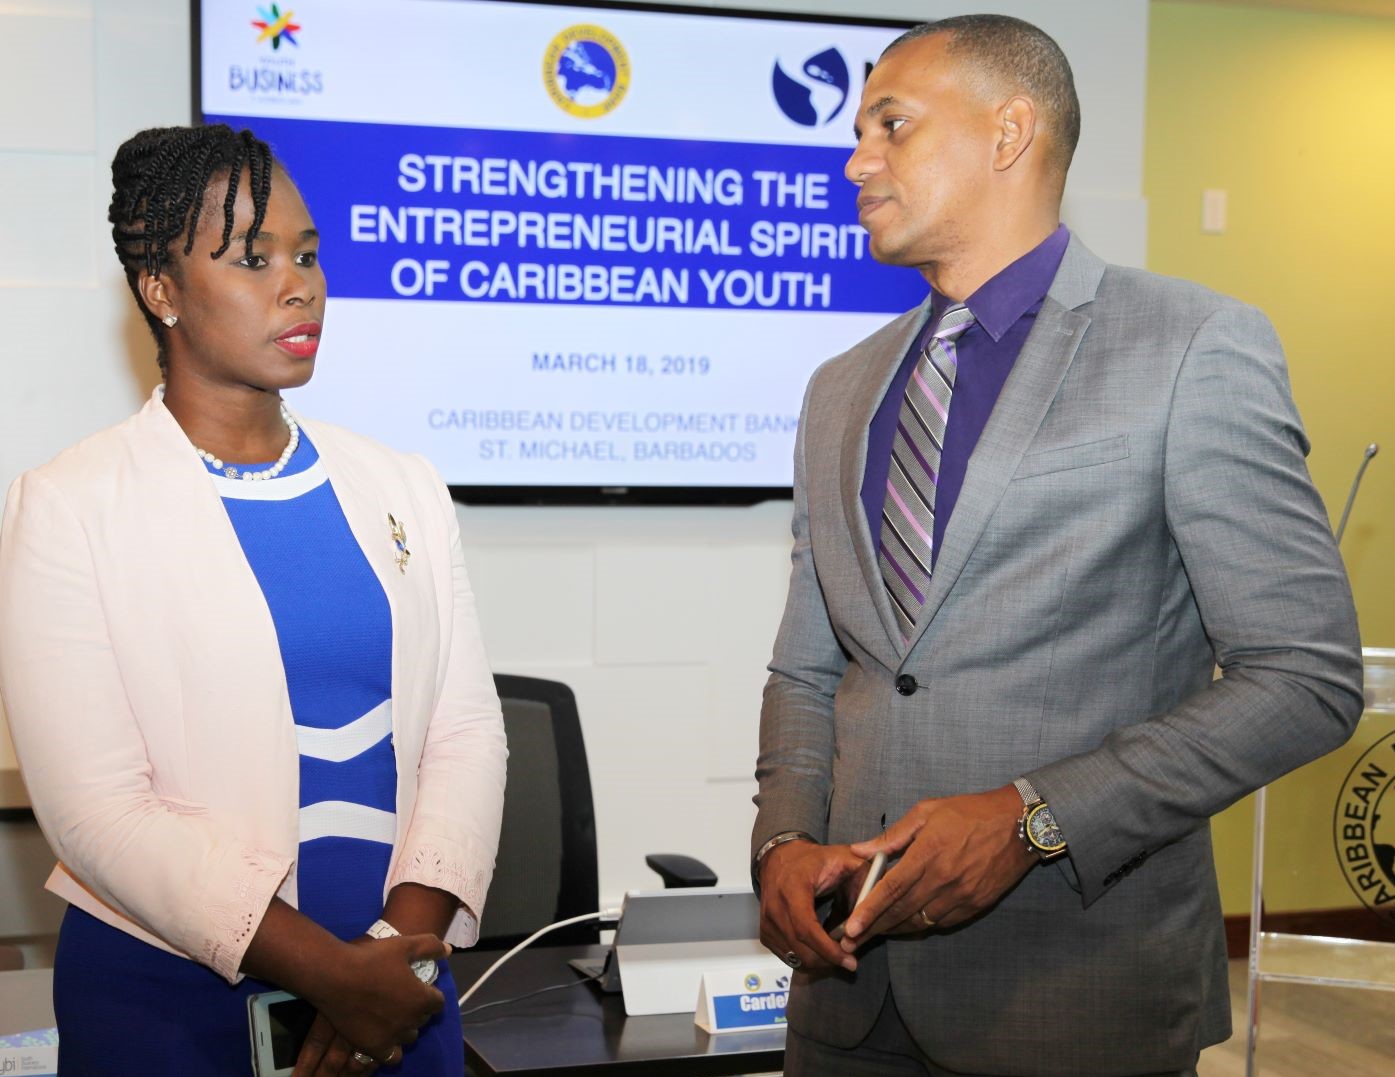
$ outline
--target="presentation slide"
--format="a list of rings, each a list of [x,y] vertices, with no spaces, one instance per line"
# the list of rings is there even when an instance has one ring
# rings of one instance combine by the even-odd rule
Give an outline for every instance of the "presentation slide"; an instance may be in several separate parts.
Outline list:
[[[926,296],[920,274],[875,263],[856,215],[854,186],[843,175],[866,69],[901,30],[895,26],[485,0],[205,0],[199,7],[198,106],[204,120],[252,128],[284,160],[316,220],[330,296],[315,379],[291,398],[294,408],[431,458],[449,484],[488,501],[548,489],[603,496],[688,490],[688,498],[789,488],[800,400],[812,370]]]

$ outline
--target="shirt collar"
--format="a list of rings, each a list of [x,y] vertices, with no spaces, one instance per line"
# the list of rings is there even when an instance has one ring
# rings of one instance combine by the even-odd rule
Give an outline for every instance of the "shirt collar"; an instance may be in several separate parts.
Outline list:
[[[1010,264],[978,288],[964,303],[996,343],[1025,314],[1044,298],[1052,283],[1069,242],[1070,232],[1063,223],[1039,245]],[[932,288],[932,311],[942,313],[951,302]]]

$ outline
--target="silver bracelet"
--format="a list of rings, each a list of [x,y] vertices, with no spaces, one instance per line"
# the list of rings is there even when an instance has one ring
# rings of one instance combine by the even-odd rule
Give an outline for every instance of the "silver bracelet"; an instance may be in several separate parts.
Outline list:
[[[790,841],[801,840],[817,844],[817,839],[806,832],[800,831],[783,831],[773,836],[762,845],[753,858],[751,868],[753,887],[758,890],[759,868],[764,858],[775,848]]]

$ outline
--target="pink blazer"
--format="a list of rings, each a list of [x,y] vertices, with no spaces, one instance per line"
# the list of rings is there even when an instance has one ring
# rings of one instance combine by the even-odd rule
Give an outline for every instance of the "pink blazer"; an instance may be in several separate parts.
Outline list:
[[[247,945],[273,895],[296,903],[299,759],[287,687],[271,616],[212,482],[158,393],[132,419],[83,441],[13,483],[0,529],[0,693],[37,818],[60,861],[47,887],[77,906],[149,943],[200,961],[235,983]],[[385,892],[404,880],[446,889],[462,902],[446,937],[455,946],[474,943],[497,851],[507,753],[500,710],[481,639],[452,504],[432,466],[336,427],[305,421],[352,530],[386,592],[392,615],[392,726],[398,767],[395,840]],[[388,514],[404,526],[411,560],[399,570]]]

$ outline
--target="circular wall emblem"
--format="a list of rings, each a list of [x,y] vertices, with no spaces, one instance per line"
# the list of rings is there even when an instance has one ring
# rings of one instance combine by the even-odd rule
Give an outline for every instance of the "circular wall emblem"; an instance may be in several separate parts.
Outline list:
[[[578,24],[567,28],[553,38],[545,51],[542,67],[543,81],[550,97],[563,110],[578,118],[596,118],[607,114],[617,107],[628,91],[630,80],[630,60],[619,39],[603,28],[592,24]]]
[[[812,127],[828,124],[841,112],[848,99],[850,87],[850,75],[847,63],[838,49],[831,47],[812,55],[797,64],[783,64],[777,58],[772,71],[772,91],[777,105],[788,119],[803,126]]]
[[[760,976],[754,973],[749,973],[745,978],[745,986],[748,991],[754,992],[759,990],[761,986],[761,981]]]
[[[1395,732],[1383,738],[1365,752],[1353,767],[1343,784],[1334,813],[1334,839],[1337,856],[1348,884],[1366,906],[1387,920],[1395,922],[1395,796],[1388,796],[1395,779]]]

